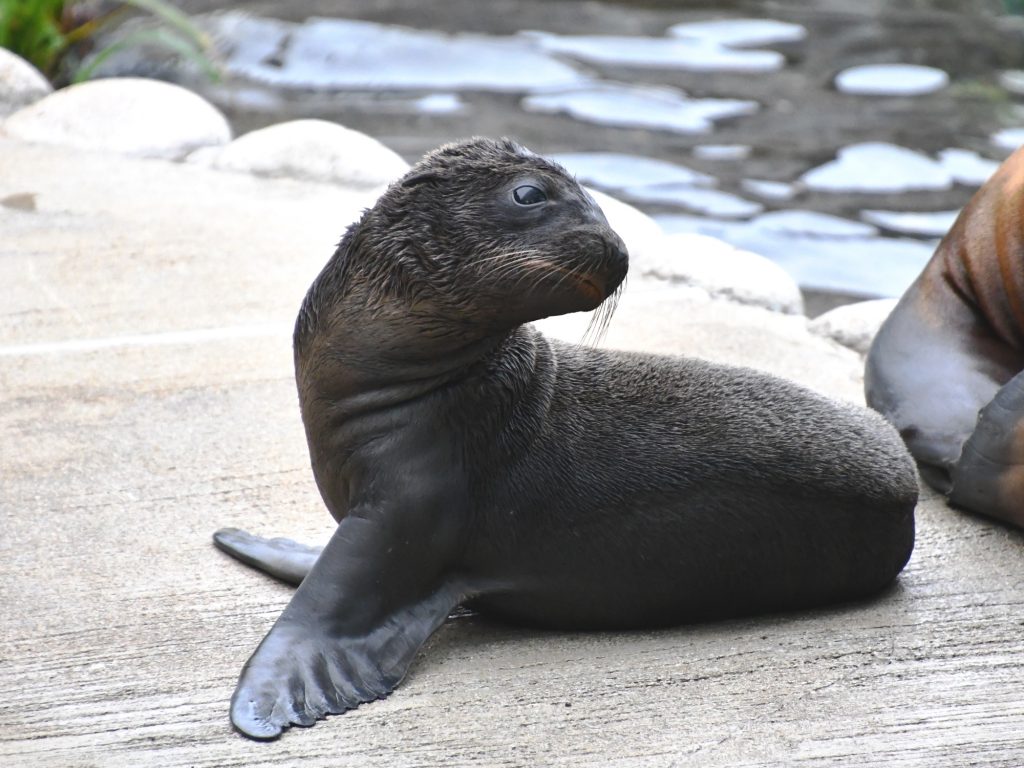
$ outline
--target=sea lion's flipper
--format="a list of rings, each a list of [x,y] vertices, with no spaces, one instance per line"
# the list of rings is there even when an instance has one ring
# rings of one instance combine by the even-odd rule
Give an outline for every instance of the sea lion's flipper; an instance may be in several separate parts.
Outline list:
[[[242,733],[257,739],[274,739],[289,725],[308,726],[329,714],[337,714],[390,693],[405,675],[418,649],[463,598],[465,593],[453,580],[440,577],[423,556],[422,539],[400,538],[396,528],[371,519],[350,516],[342,519],[320,558],[298,588],[292,600],[243,669],[231,703],[231,721]]]
[[[300,584],[312,567],[323,548],[306,545],[284,538],[266,539],[235,528],[223,528],[214,533],[213,539],[216,546],[236,559],[285,582],[294,585]]]
[[[976,428],[964,445],[961,456],[952,473],[953,486],[949,493],[949,500],[951,504],[1001,519],[1017,526],[1024,526],[1024,372],[1021,372],[1004,385],[988,405],[981,409]]]

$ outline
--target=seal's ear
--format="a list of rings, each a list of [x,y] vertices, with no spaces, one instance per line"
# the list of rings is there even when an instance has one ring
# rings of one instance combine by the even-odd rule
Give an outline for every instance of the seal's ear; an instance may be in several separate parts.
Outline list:
[[[411,187],[425,183],[433,183],[441,181],[441,176],[435,171],[423,171],[423,172],[408,176],[401,181],[401,187]]]

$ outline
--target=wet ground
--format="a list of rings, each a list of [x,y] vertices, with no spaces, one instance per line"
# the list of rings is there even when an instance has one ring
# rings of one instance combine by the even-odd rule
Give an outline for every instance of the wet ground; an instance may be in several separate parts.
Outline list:
[[[992,1],[796,2],[682,2],[616,3],[561,0],[419,2],[415,0],[304,0],[288,3],[256,1],[231,4],[244,16],[202,16],[225,56],[226,76],[220,84],[193,83],[226,112],[239,133],[298,116],[325,118],[367,132],[412,160],[437,144],[471,134],[510,135],[542,153],[575,153],[569,168],[658,216],[666,229],[710,233],[780,261],[812,294],[807,310],[812,314],[834,300],[823,294],[898,295],[926,261],[938,236],[1017,137],[1000,142],[999,131],[1024,125],[1023,97],[1014,93],[1013,71],[1024,67],[1024,25]],[[931,69],[868,76],[867,93],[839,91],[835,82],[844,69],[870,64],[911,64]],[[765,31],[682,26],[711,21],[748,19],[775,23]],[[197,16],[225,8],[213,0],[184,0],[181,7]],[[923,74],[920,94],[880,95],[871,90],[898,91]],[[365,26],[319,21],[315,17],[373,22]],[[637,156],[673,165],[638,164]],[[890,216],[888,212],[930,214],[926,217]]]

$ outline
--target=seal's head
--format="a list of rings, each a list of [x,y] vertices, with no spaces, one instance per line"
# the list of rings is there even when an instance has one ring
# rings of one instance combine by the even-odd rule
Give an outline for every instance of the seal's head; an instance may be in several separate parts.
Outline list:
[[[349,232],[318,282],[329,284],[313,290],[325,301],[360,304],[393,313],[397,304],[407,316],[479,327],[490,332],[549,316],[593,309],[612,294],[627,275],[628,259],[624,244],[610,226],[593,198],[560,166],[508,140],[473,139],[441,147],[427,155],[389,189]]]

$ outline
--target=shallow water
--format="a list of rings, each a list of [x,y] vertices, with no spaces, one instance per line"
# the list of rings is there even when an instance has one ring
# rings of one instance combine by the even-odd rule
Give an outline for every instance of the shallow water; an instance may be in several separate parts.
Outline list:
[[[985,0],[918,0],[616,3],[569,0],[454,0],[432,3],[415,0],[296,0],[290,3],[242,2],[231,5],[249,14],[205,17],[226,52],[227,79],[219,85],[197,85],[227,112],[239,133],[293,117],[322,117],[370,133],[412,160],[438,143],[473,134],[513,136],[540,153],[556,153],[576,174],[658,216],[668,230],[710,233],[779,261],[808,289],[869,296],[899,294],[929,257],[938,235],[989,172],[1024,138],[1024,74],[1024,35],[1021,20],[998,15],[1002,4]],[[184,0],[184,9],[199,14],[224,7],[207,0]]]

